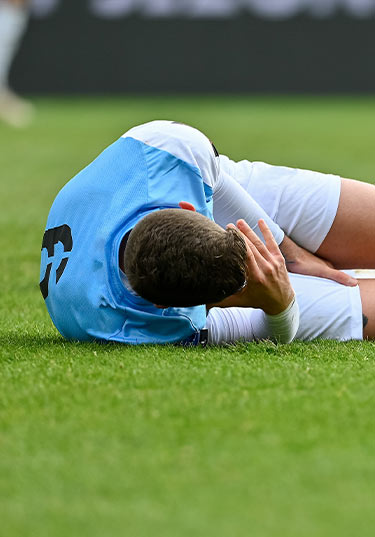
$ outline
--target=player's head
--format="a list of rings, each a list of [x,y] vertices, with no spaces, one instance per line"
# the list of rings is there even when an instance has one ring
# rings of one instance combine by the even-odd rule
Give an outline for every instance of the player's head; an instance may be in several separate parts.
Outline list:
[[[157,305],[185,307],[218,302],[238,291],[244,284],[246,277],[246,245],[241,235],[234,229],[224,230],[212,221],[196,212],[178,209],[167,209],[154,212],[143,218],[131,231],[124,254],[124,268],[131,287],[142,297]]]

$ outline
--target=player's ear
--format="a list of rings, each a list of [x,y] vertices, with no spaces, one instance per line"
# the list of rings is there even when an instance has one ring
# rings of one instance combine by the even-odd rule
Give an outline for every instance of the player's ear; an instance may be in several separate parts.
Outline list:
[[[196,210],[193,204],[190,203],[185,201],[180,201],[179,204],[180,208],[187,210],[193,211],[197,211]]]

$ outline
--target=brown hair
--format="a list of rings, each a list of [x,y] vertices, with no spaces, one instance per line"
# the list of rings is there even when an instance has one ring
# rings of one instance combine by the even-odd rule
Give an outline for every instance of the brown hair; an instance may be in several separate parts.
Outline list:
[[[166,209],[153,212],[142,219],[131,231],[124,254],[124,269],[132,288],[142,297],[157,305],[186,307],[217,302],[233,294],[243,286],[246,276],[246,245],[241,235],[234,229],[224,230],[212,221],[196,212],[180,209]]]

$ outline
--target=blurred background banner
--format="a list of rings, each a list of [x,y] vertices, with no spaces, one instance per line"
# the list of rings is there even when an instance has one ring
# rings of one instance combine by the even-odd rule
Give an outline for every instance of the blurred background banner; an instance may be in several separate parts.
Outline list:
[[[26,93],[188,93],[287,93],[371,93],[375,91],[375,0],[68,0],[32,0],[30,21],[27,33],[12,69],[11,82],[18,91]]]
[[[261,16],[283,18],[292,16],[302,13],[307,13],[317,16],[329,16],[336,11],[341,9],[352,15],[361,17],[375,14],[375,0],[86,0],[87,10],[98,16],[109,17],[128,16],[135,13],[147,16],[168,17],[181,16],[186,17],[225,17],[236,16],[246,11]],[[58,9],[63,0],[32,0],[33,12],[39,16],[45,16]]]

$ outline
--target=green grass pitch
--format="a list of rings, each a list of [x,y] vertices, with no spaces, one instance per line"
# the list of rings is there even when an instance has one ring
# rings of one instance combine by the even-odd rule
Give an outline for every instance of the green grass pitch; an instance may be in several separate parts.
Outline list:
[[[369,98],[159,98],[67,99],[35,99],[37,114],[34,125],[20,132],[0,125],[0,437],[0,537],[81,537],[125,536],[130,537],[214,537],[372,537],[375,525],[375,345],[368,342],[311,342],[277,347],[270,343],[241,345],[225,348],[189,349],[66,343],[52,326],[38,289],[40,244],[48,211],[55,195],[64,183],[130,126],[152,119],[169,118],[193,124],[207,133],[221,152],[238,159],[245,158],[321,170],[369,181],[374,178],[375,99]]]

